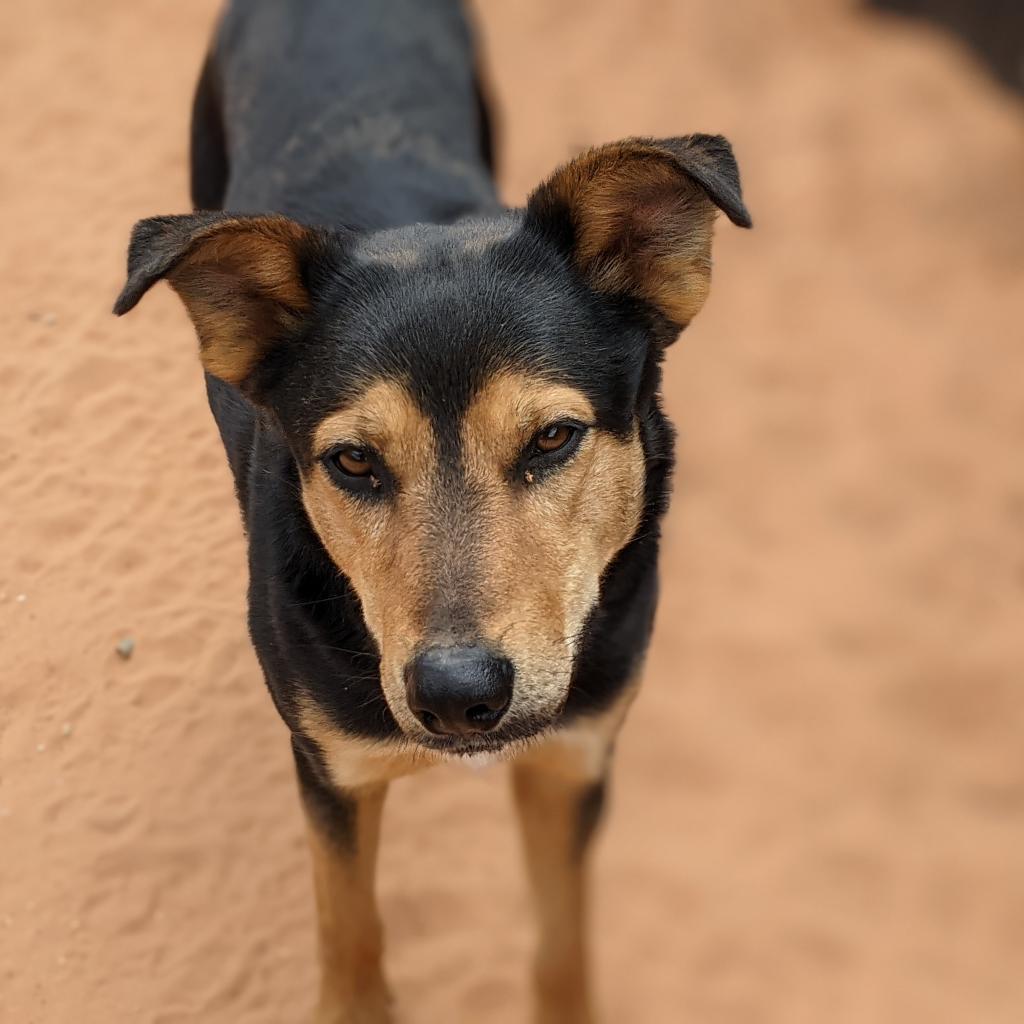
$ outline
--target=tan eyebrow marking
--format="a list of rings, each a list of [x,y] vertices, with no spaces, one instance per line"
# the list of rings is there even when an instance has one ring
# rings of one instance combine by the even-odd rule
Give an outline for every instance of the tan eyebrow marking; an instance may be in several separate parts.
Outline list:
[[[595,412],[589,400],[575,388],[519,373],[505,371],[494,376],[475,398],[464,419],[462,430],[466,460],[487,450],[492,460],[510,462],[518,457],[523,447],[537,431],[553,422],[564,419],[574,420],[588,425],[594,422]],[[482,444],[475,439],[486,439]]]
[[[338,443],[370,444],[378,449],[394,472],[423,470],[435,456],[433,431],[425,415],[421,412],[404,386],[395,380],[383,380],[375,383],[358,399],[343,409],[326,417],[318,426],[314,436],[314,453],[321,456]]]

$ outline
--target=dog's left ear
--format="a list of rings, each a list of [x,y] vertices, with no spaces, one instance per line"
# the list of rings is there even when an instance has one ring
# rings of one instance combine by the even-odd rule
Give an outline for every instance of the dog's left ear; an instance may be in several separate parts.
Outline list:
[[[742,200],[738,168],[728,141],[723,137],[699,134],[667,139],[630,139],[590,150],[561,168],[529,197],[526,220],[563,248],[591,287],[600,292],[629,295],[649,303],[677,328],[684,328],[702,307],[710,287],[712,225],[719,209],[737,226],[751,227],[751,218]]]
[[[199,213],[188,215],[150,218],[135,225],[129,247],[127,281],[113,308],[118,316],[130,311],[154,283],[165,277],[180,296],[194,324],[200,343],[200,357],[207,372],[244,389],[264,356],[295,333],[311,303],[302,272],[321,234],[281,216],[244,217],[221,213]]]

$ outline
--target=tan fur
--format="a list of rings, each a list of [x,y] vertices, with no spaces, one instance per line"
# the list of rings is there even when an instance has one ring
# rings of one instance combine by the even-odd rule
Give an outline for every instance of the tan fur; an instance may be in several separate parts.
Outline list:
[[[581,800],[589,787],[606,776],[612,743],[635,692],[635,683],[605,713],[587,718],[526,752],[512,767],[512,781],[539,935],[534,962],[535,1024],[589,1024],[593,1020],[588,982],[587,925],[587,858],[579,848],[579,820]]]
[[[369,444],[385,456],[391,471],[401,482],[402,490],[394,502],[366,503],[339,490],[319,463],[304,480],[303,499],[312,522],[332,559],[351,581],[360,600],[367,626],[381,648],[381,680],[388,705],[403,729],[416,735],[421,729],[406,703],[402,672],[425,630],[426,564],[423,539],[424,527],[429,523],[436,483],[437,459],[432,428],[403,387],[395,381],[379,381],[350,406],[320,423],[314,442],[318,452],[344,442]]]
[[[416,745],[396,743],[392,741],[376,741],[350,735],[334,727],[313,701],[307,698],[300,698],[299,722],[301,732],[315,741],[321,752],[333,783],[342,790],[347,791],[378,783],[386,783],[432,766],[445,760],[444,754]]]
[[[580,799],[589,786],[606,775],[613,741],[637,689],[634,681],[607,711],[578,720],[568,729],[549,735],[513,755],[512,780],[539,933],[534,966],[535,1021],[539,1024],[591,1024],[587,970],[586,929],[586,859],[577,848]],[[341,848],[321,831],[314,817],[307,816],[313,861],[322,971],[321,994],[315,1024],[387,1024],[389,998],[381,967],[382,933],[373,897],[373,880],[382,803],[390,780],[447,759],[443,755],[390,742],[373,742],[349,736],[332,726],[311,700],[300,710],[301,730],[318,743],[335,784],[356,804],[356,828],[351,850]]]
[[[354,584],[369,628],[380,646],[382,685],[389,707],[403,730],[413,738],[424,734],[406,702],[403,669],[416,651],[433,643],[486,642],[505,653],[516,665],[517,680],[508,718],[553,719],[566,698],[577,637],[597,597],[602,570],[635,532],[642,507],[644,478],[643,457],[637,432],[623,440],[594,429],[587,433],[573,462],[535,484],[509,480],[509,471],[536,431],[555,420],[570,418],[590,423],[594,411],[581,392],[522,374],[504,373],[491,380],[472,402],[462,425],[463,462],[474,503],[470,516],[448,508],[432,428],[398,381],[378,381],[358,401],[320,424],[315,443],[319,452],[343,442],[370,444],[381,453],[401,486],[393,499],[371,504],[341,493],[318,463],[304,480],[304,501],[312,521],[332,558]],[[472,561],[473,612],[482,636],[465,636],[436,613],[438,606],[459,597],[462,565]]]
[[[355,832],[351,850],[342,847],[323,831],[313,814],[307,814],[308,837],[312,858],[317,909],[321,979],[320,997],[315,1018],[316,1024],[388,1024],[391,1020],[389,992],[382,971],[382,930],[375,903],[373,885],[381,815],[386,786],[378,785],[347,793],[355,808]]]
[[[580,269],[598,291],[632,293],[654,304],[672,321],[684,327],[703,306],[710,288],[712,227],[717,210],[706,194],[682,169],[671,154],[643,140],[627,140],[592,149],[555,172],[537,194],[568,207],[576,230],[575,260]]]
[[[574,460],[544,480],[520,487],[510,487],[506,472],[530,437],[548,423],[566,418],[592,423],[593,410],[585,396],[573,389],[515,373],[504,373],[492,379],[469,408],[463,428],[464,458],[468,475],[487,496],[486,531],[481,543],[481,562],[486,586],[482,619],[486,636],[498,640],[516,664],[518,684],[510,714],[555,715],[567,695],[571,662],[584,621],[596,601],[602,570],[635,533],[643,501],[644,465],[638,434],[622,440],[597,430],[588,431]]]
[[[166,276],[180,295],[195,326],[200,342],[202,363],[209,373],[236,384],[245,379],[276,337],[288,330],[308,307],[309,298],[301,282],[298,251],[309,230],[283,217],[267,217],[220,221],[194,237],[184,255]]]

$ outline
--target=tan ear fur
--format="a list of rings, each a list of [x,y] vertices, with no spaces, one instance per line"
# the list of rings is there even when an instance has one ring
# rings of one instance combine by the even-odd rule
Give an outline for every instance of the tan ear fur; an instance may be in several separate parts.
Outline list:
[[[223,214],[197,214],[178,217],[151,218],[136,225],[129,250],[128,281],[114,308],[119,315],[129,311],[158,279],[166,278],[181,298],[195,326],[203,365],[210,373],[233,384],[242,384],[272,347],[294,330],[309,307],[309,296],[303,283],[302,264],[315,232],[281,216],[237,217]]]
[[[689,136],[669,140],[629,139],[590,150],[556,171],[530,198],[527,212],[540,221],[567,218],[570,226],[572,259],[592,287],[599,292],[631,294],[649,303],[673,323],[685,327],[702,307],[710,287],[713,222],[721,209],[738,225],[750,227],[750,218],[741,200],[738,172],[729,144],[719,136]]]

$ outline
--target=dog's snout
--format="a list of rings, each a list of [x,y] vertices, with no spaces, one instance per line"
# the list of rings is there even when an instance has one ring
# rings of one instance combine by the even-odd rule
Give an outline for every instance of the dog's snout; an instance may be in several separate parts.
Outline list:
[[[509,705],[513,693],[514,667],[508,659],[476,646],[432,647],[422,652],[409,663],[405,672],[407,695],[411,709],[427,729],[433,733],[463,736],[490,731],[499,723]]]

